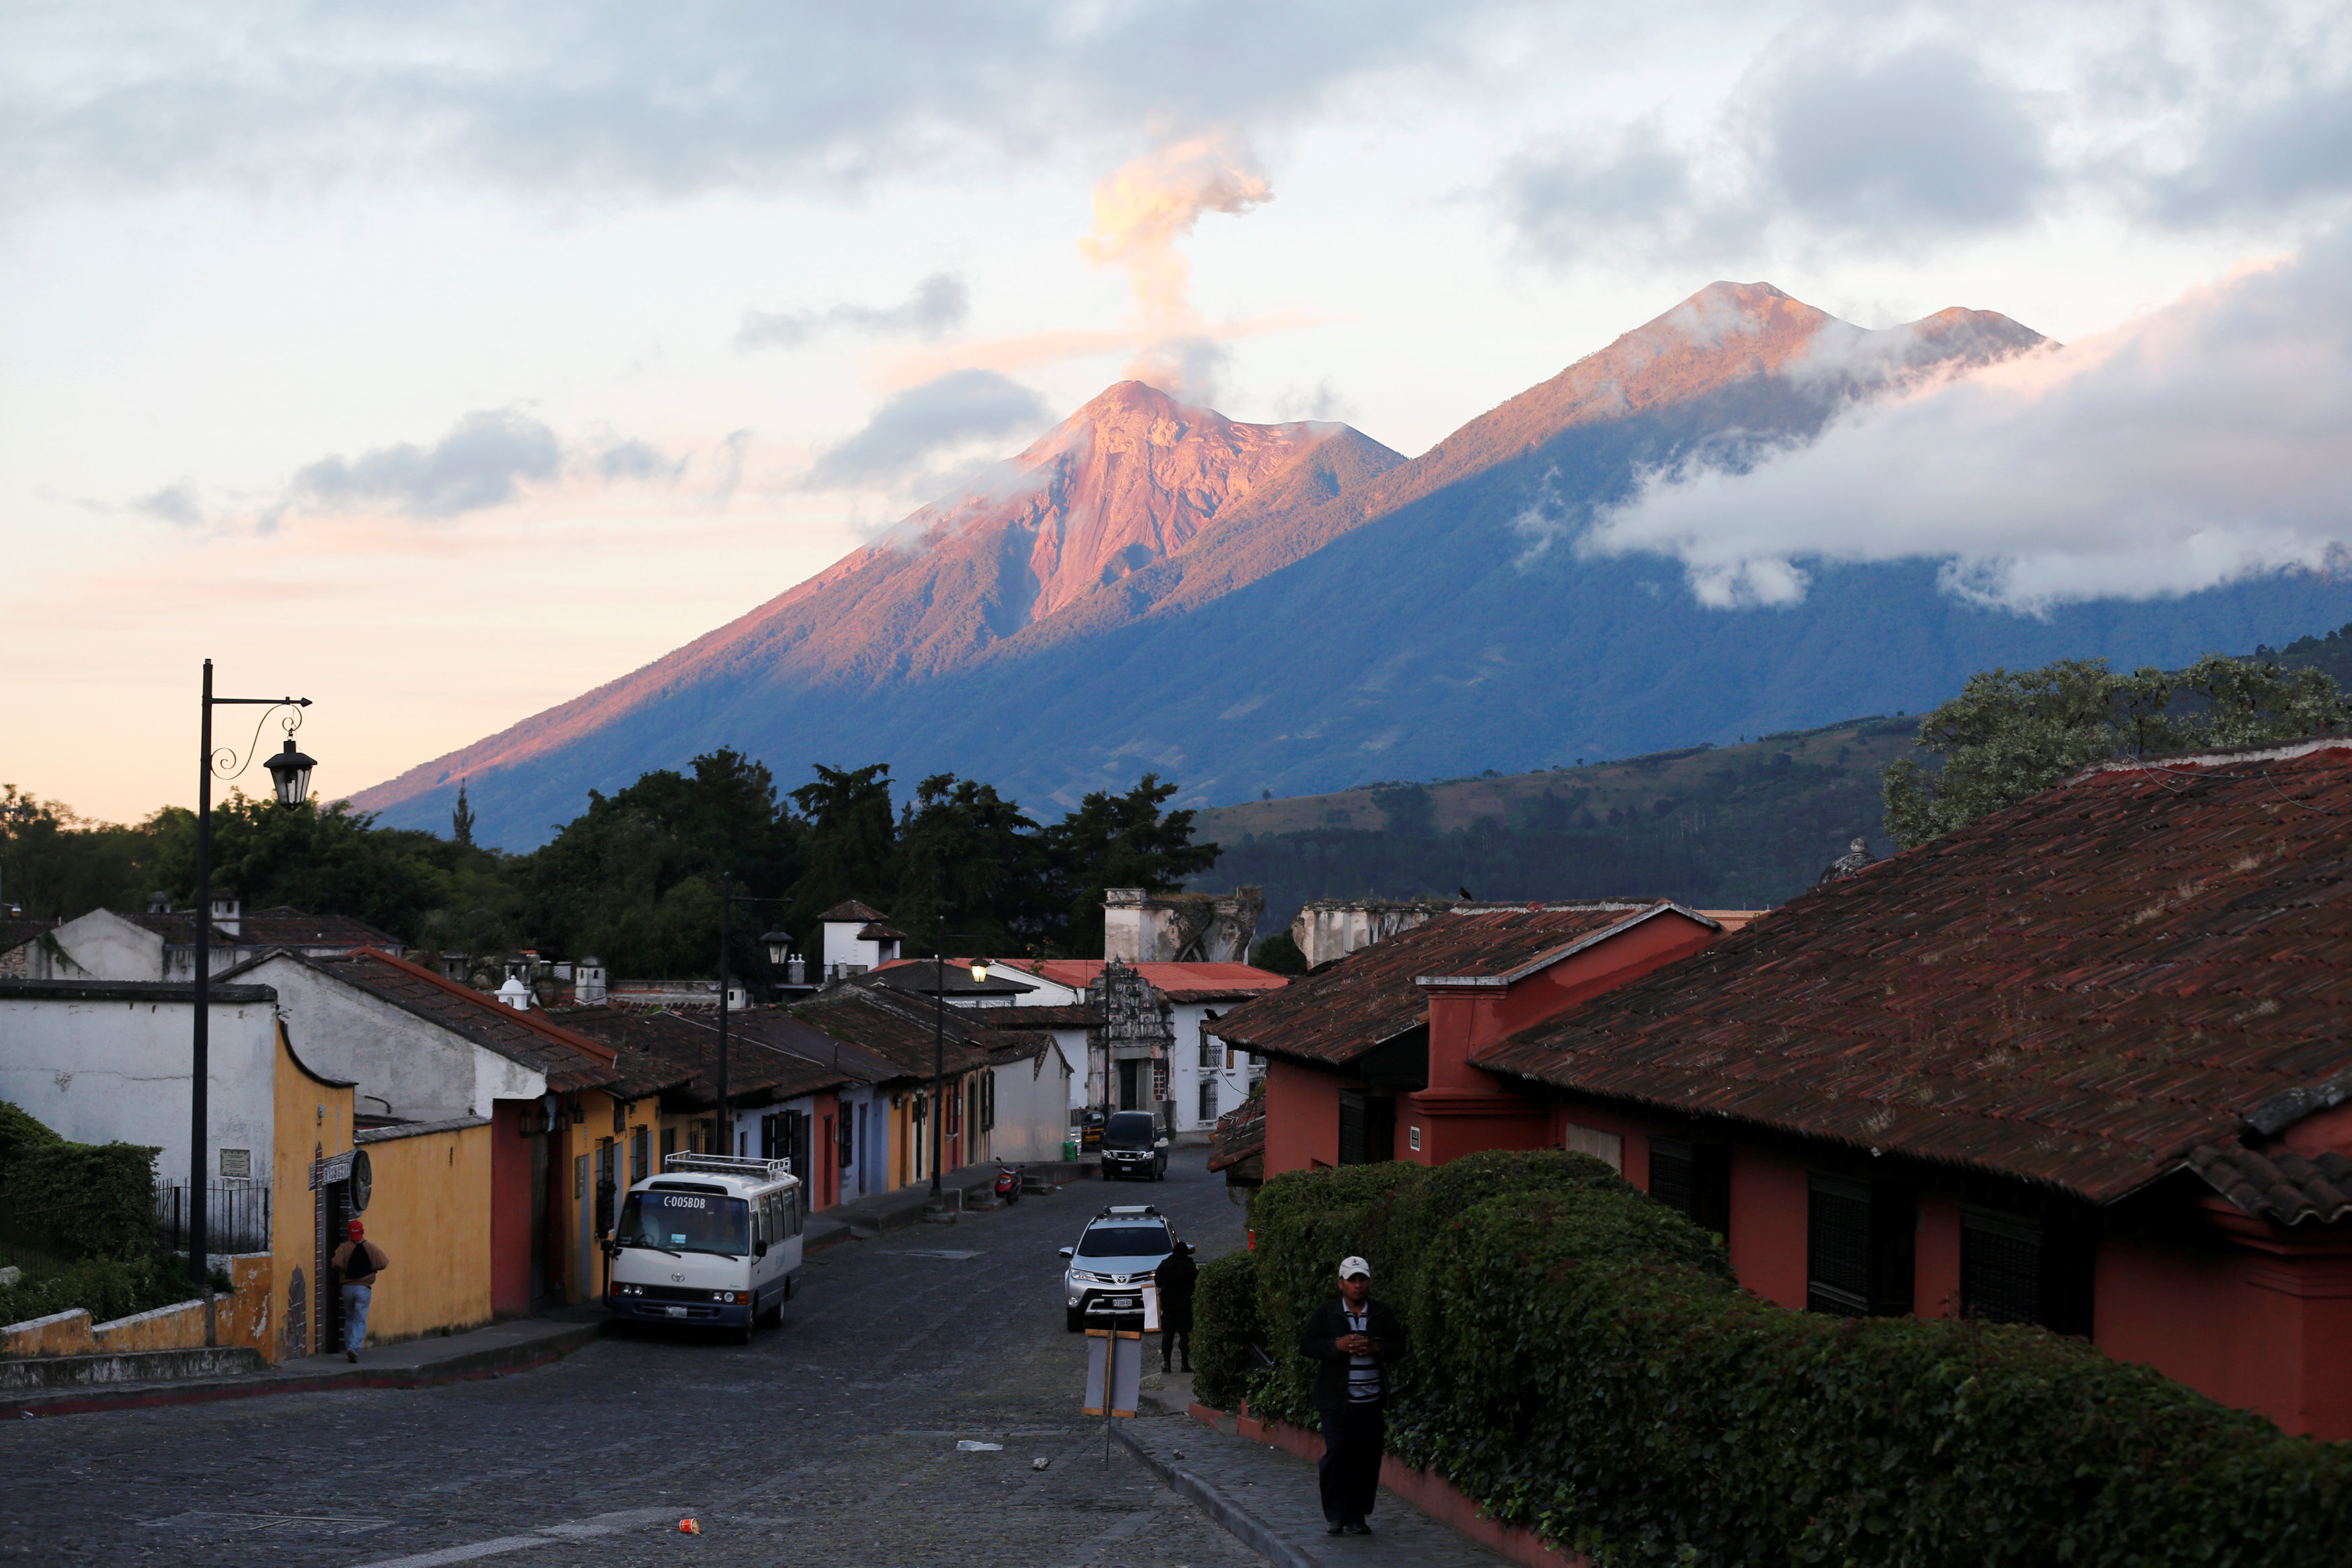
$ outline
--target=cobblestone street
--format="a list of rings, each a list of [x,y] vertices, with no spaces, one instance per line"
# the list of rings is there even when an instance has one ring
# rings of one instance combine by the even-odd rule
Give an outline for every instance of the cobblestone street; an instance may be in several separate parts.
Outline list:
[[[1165,1183],[1109,1187],[1093,1179],[948,1227],[919,1226],[815,1255],[805,1290],[749,1348],[660,1333],[610,1335],[550,1368],[442,1389],[291,1396],[20,1421],[0,1432],[0,1562],[426,1566],[457,1563],[968,1565],[1248,1564],[1262,1561],[1159,1481],[1122,1444],[1106,1453],[1101,1424],[1079,1416],[1083,1341],[1063,1328],[1056,1252],[1105,1201],[1157,1203],[1206,1259],[1241,1244],[1242,1218],[1196,1150],[1181,1150]],[[1003,1444],[1001,1452],[959,1452],[960,1438]],[[704,1533],[677,1532],[690,1516]]]

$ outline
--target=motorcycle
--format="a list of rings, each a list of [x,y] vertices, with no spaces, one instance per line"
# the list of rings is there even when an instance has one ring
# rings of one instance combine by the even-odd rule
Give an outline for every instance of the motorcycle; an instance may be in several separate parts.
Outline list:
[[[994,1182],[994,1194],[1001,1203],[1010,1205],[1018,1202],[1022,1186],[1022,1173],[1017,1166],[1002,1166]]]

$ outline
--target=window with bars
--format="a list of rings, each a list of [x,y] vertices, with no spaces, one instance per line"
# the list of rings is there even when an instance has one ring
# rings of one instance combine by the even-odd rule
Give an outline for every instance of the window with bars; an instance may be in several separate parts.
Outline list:
[[[2092,1329],[2092,1289],[2096,1244],[2089,1221],[2060,1204],[2041,1216],[1960,1204],[1960,1295],[1962,1314],[1991,1322],[2034,1324],[2069,1334],[2088,1334]]]
[[[649,1178],[649,1129],[642,1124],[634,1129],[630,1143],[630,1181],[632,1185]]]
[[[1199,1100],[1198,1121],[1204,1124],[1215,1123],[1218,1115],[1218,1084],[1213,1077],[1203,1077],[1199,1083]]]
[[[1650,1196],[1685,1215],[1699,1226],[1728,1239],[1730,1152],[1728,1145],[1664,1136],[1650,1137]]]
[[[1816,1171],[1811,1174],[1808,1234],[1808,1305],[1811,1310],[1847,1316],[1902,1315],[1912,1311],[1916,1198],[1908,1187],[1892,1181],[1874,1181]]]

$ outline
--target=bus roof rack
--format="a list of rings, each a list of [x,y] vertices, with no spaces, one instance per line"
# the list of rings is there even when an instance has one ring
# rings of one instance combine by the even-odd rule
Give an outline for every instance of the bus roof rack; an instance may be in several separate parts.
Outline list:
[[[663,1168],[665,1172],[693,1172],[770,1180],[785,1178],[793,1175],[789,1158],[760,1159],[693,1153],[674,1153],[664,1156]]]

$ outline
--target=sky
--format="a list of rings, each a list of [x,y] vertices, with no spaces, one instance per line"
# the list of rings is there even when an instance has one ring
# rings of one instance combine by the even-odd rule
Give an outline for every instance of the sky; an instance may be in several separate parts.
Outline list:
[[[2169,592],[2285,563],[2334,567],[2351,527],[2352,16],[2333,5],[1340,4],[600,5],[0,5],[0,623],[7,643],[0,779],[107,821],[194,800],[200,662],[227,695],[311,696],[302,737],[323,797],[351,792],[625,674],[822,570],[981,462],[1009,454],[1122,375],[1138,375],[1243,420],[1343,419],[1408,455],[1717,278],[1768,282],[1862,327],[1890,327],[1953,305],[2000,311],[2065,345],[1998,373],[1912,388],[1748,475],[1664,474],[1577,546],[1677,557],[1700,601],[1739,614],[1790,601],[1823,561],[1925,554],[1945,561],[1948,591],[2023,613],[2071,597]]]

